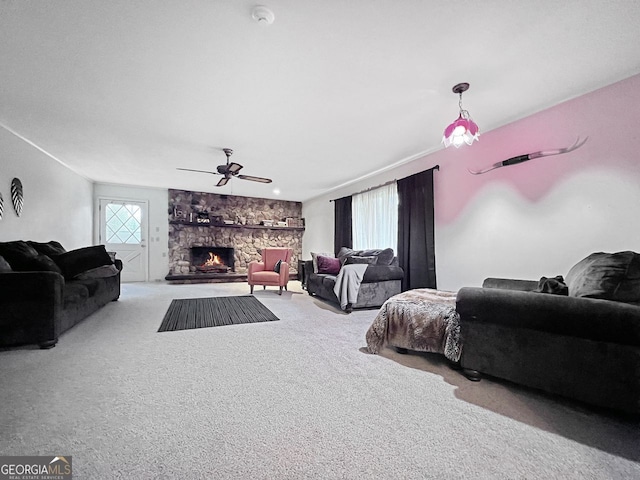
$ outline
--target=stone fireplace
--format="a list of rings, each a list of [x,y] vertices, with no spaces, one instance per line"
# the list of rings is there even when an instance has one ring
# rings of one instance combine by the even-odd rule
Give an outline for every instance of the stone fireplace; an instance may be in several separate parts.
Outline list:
[[[225,273],[234,272],[234,248],[230,247],[201,246],[191,246],[191,265],[195,270],[196,273]]]
[[[226,195],[170,189],[168,214],[169,230],[169,272],[165,280],[178,282],[219,281],[245,281],[249,263],[254,260],[261,260],[260,250],[267,247],[282,247],[291,248],[293,253],[290,265],[291,276],[297,275],[298,260],[302,254],[302,239],[304,232],[301,219],[302,205],[298,202]],[[300,223],[292,225],[284,221],[291,218],[298,219]],[[217,267],[215,255],[224,266]]]

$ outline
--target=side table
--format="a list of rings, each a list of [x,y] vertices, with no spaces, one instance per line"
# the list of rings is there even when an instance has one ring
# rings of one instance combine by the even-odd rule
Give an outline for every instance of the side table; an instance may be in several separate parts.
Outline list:
[[[305,260],[298,260],[298,279],[301,283],[303,289],[306,290],[307,286],[307,274],[305,264],[306,266]]]

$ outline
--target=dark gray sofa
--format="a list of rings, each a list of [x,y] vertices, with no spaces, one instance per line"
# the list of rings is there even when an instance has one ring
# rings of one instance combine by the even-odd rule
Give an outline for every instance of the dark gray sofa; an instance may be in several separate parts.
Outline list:
[[[103,246],[88,247],[68,252],[57,242],[40,243],[16,241],[0,243],[0,347],[30,344],[36,344],[43,348],[52,348],[57,342],[60,335],[106,304],[119,298],[120,292],[120,274],[123,263],[117,259],[112,259]]]
[[[633,252],[599,253],[589,256],[574,267],[567,276],[568,295],[542,294],[539,281],[487,278],[481,288],[464,287],[457,292],[456,309],[459,315],[463,347],[460,365],[467,376],[474,380],[484,374],[575,399],[589,404],[635,414],[640,414],[640,303],[640,255]]]
[[[391,249],[377,250],[356,251],[343,247],[337,256],[343,264],[348,256],[372,258],[370,257],[382,255],[379,262],[368,265],[358,292],[357,302],[346,309],[348,313],[351,309],[380,307],[387,299],[401,292],[401,286],[404,275],[403,269],[398,266],[398,262]],[[339,305],[339,301],[334,292],[337,274],[315,273],[312,260],[307,260],[304,267],[307,274],[307,290],[310,295],[315,296]],[[385,255],[389,255],[389,251],[391,251],[389,260],[384,260]]]

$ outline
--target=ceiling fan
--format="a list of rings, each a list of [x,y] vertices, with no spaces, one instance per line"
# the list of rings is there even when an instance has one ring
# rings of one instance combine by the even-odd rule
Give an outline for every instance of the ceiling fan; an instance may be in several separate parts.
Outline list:
[[[220,187],[226,185],[230,178],[235,177],[240,179],[253,181],[263,183],[271,183],[273,180],[266,178],[246,175],[242,175],[238,173],[244,166],[234,162],[230,162],[230,157],[233,153],[233,150],[229,148],[224,148],[223,151],[227,158],[226,165],[217,165],[216,172],[181,168],[176,168],[179,170],[191,171],[203,173],[207,173],[217,175],[223,175],[223,178],[220,179],[216,186]]]

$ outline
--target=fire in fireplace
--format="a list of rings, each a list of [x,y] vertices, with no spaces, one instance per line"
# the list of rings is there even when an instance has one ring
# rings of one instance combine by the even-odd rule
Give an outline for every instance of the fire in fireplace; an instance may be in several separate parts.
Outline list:
[[[234,270],[234,249],[227,247],[191,247],[191,263],[196,272],[205,273],[227,273]]]

